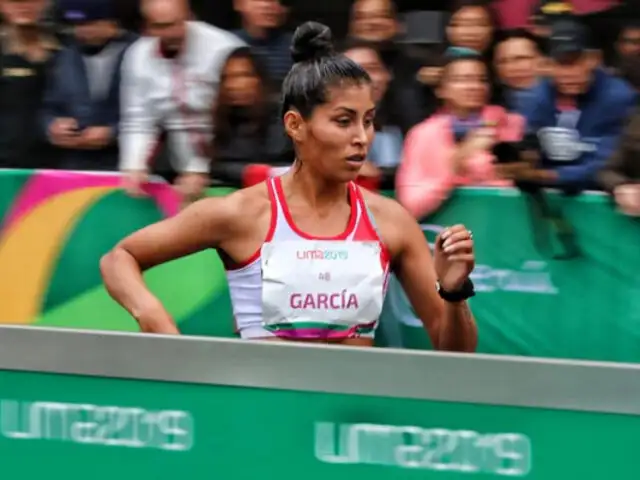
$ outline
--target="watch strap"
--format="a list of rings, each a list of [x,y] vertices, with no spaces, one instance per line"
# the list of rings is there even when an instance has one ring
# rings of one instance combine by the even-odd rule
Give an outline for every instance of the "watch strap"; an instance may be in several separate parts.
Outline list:
[[[437,286],[437,290],[440,297],[447,302],[454,303],[464,301],[474,296],[475,292],[474,285],[471,279],[467,278],[464,283],[462,287],[458,290],[452,292],[444,290],[438,281]]]

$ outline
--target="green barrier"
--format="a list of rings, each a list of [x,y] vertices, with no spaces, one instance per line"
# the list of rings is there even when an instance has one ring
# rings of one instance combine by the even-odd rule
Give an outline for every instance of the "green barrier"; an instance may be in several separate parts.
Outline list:
[[[463,223],[473,231],[478,263],[472,275],[478,294],[470,301],[479,326],[479,352],[534,356],[632,362],[640,362],[640,276],[638,272],[640,265],[640,222],[614,212],[607,197],[598,193],[569,198],[551,193],[546,194],[546,205],[556,218],[544,218],[539,210],[539,202],[510,189],[465,189],[460,191],[435,215],[423,222],[423,229],[430,242],[445,225]],[[398,334],[402,346],[412,348],[429,348],[428,340],[397,282],[391,282],[382,321],[392,325],[399,321]]]
[[[540,206],[513,189],[461,189],[438,213],[422,224],[430,242],[443,226],[462,222],[473,230],[477,249],[477,266],[473,276],[479,294],[471,302],[479,324],[479,351],[489,353],[636,362],[640,361],[640,276],[636,274],[640,261],[640,223],[613,212],[607,198],[596,194],[570,198],[548,194],[549,209],[564,222],[543,217]],[[132,199],[121,193],[118,175],[95,175],[70,172],[0,171],[0,215],[3,220],[0,243],[0,298],[11,298],[12,302],[0,302],[0,323],[110,330],[137,331],[137,324],[109,298],[101,283],[97,262],[121,237],[177,211],[180,204],[170,186],[162,183],[153,184],[147,199]],[[224,270],[216,252],[208,251],[155,268],[145,275],[150,286],[168,308],[185,334],[230,337],[234,335],[231,308]],[[377,344],[420,349],[430,349],[429,341],[396,282],[392,279]],[[211,188],[209,195],[227,195],[232,189]],[[572,236],[578,255],[565,255]]]
[[[109,480],[170,479],[180,478],[229,480],[259,478],[333,480],[456,479],[522,477],[533,480],[636,479],[640,466],[634,439],[640,423],[638,367],[626,367],[427,353],[245,342],[237,341],[92,334],[2,327],[0,331],[0,444],[3,476],[27,480],[49,478]],[[44,370],[61,373],[32,373],[14,370]],[[29,354],[38,350],[38,359]]]

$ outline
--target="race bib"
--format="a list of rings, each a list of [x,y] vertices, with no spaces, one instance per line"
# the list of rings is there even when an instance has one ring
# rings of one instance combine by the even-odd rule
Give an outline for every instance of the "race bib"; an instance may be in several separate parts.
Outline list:
[[[262,248],[261,255],[263,288],[262,292],[263,322],[266,327],[277,330],[281,326],[299,325],[303,328],[319,328],[330,325],[349,327],[377,322],[381,312],[384,296],[385,273],[380,260],[381,248],[379,242],[339,241],[289,241],[265,243]]]

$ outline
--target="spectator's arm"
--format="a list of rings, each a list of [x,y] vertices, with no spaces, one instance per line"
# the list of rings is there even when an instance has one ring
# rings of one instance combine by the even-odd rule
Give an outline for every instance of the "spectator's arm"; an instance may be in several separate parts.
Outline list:
[[[439,135],[439,131],[430,125],[419,125],[408,133],[404,146],[403,157],[396,174],[396,194],[399,201],[414,217],[419,219],[436,211],[449,196],[454,186],[453,173],[450,166],[451,156],[456,150],[443,145],[444,139]]]
[[[139,65],[139,58],[136,54],[138,50],[135,43],[125,55],[121,68],[119,137],[120,147],[120,171],[139,171],[148,170],[147,161],[151,154],[158,135],[158,127],[149,104],[148,94],[141,70],[145,68],[145,64]]]
[[[180,131],[174,131],[169,133],[169,141],[172,149],[173,157],[176,161],[174,168],[181,173],[209,173],[211,161],[209,157],[208,146],[210,142],[203,133],[190,130],[182,130]]]
[[[57,64],[51,70],[51,74],[47,82],[40,115],[40,121],[43,137],[49,139],[49,128],[55,120],[66,116],[65,106],[64,83],[64,79],[60,78],[63,72]]]
[[[572,165],[556,168],[557,178],[557,183],[562,185],[581,184],[588,184],[594,182],[598,173],[603,167],[605,163],[614,153],[619,143],[622,127],[622,121],[618,121],[610,127],[609,132],[605,133],[600,139],[594,151],[583,153],[582,163],[578,165]]]

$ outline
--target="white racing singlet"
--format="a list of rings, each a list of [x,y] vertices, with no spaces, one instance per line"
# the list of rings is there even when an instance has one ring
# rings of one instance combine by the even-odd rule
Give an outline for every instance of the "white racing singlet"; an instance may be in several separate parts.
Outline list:
[[[353,183],[348,184],[351,209],[350,219],[344,232],[334,237],[313,237],[298,229],[293,221],[283,194],[280,177],[267,180],[271,208],[271,222],[268,234],[262,247],[244,263],[235,265],[225,265],[237,330],[243,339],[279,336],[285,338],[314,339],[373,338],[381,311],[389,275],[389,255],[379,236],[359,188]]]

